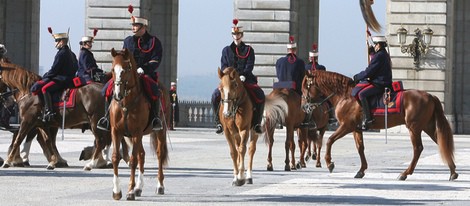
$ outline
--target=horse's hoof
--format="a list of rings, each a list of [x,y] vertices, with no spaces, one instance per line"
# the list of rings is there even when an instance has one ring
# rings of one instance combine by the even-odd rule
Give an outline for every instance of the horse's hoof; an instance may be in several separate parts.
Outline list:
[[[69,167],[69,166],[67,162],[60,162],[56,163],[55,167],[58,168],[65,168]]]
[[[122,197],[122,192],[121,191],[118,193],[114,193],[113,191],[113,195],[112,195],[114,200],[120,200]]]
[[[128,193],[126,197],[127,200],[135,200],[135,194],[133,193]]]
[[[158,187],[156,193],[160,195],[163,195],[164,193],[164,188],[162,187]]]
[[[455,173],[451,174],[451,175],[449,179],[449,181],[452,181],[457,179],[459,175],[457,174],[459,173]]]
[[[400,174],[402,175],[399,175],[397,179],[400,180],[404,181],[405,180],[407,179],[407,175]]]
[[[48,170],[53,170],[56,168],[54,166],[50,165],[49,165],[45,168]]]
[[[297,163],[295,168],[297,169],[301,169],[303,167],[299,164],[301,163]]]
[[[321,163],[320,163],[316,164],[317,169],[318,168],[321,168],[321,166],[322,168]]]
[[[91,167],[87,166],[86,166],[82,169],[85,171],[90,171],[93,169]]]
[[[4,168],[8,168],[12,166],[8,163],[6,162],[5,162],[2,167]]]
[[[273,171],[273,166],[272,165],[268,165],[267,167],[267,171]]]
[[[110,162],[106,164],[106,168],[111,169],[113,168],[113,164]]]
[[[23,165],[26,167],[30,167],[31,166],[29,162],[30,161],[25,161],[27,162],[23,162]]]
[[[313,153],[312,158],[312,159],[316,159],[317,158],[315,153],[314,155]]]
[[[306,168],[306,164],[304,163],[302,164],[301,162],[301,168]]]
[[[331,174],[333,171],[335,166],[333,161],[332,164],[331,162],[328,166],[328,170],[330,171]]]
[[[247,181],[246,184],[253,184],[253,179],[251,178],[249,178],[245,181]]]
[[[285,167],[285,171],[291,171],[291,170],[290,166],[286,165]]]
[[[18,162],[20,163],[13,163],[13,167],[24,167],[25,166],[23,162]]]
[[[365,175],[365,173],[363,172],[357,172],[357,173],[354,178],[363,178]]]
[[[306,155],[305,157],[305,161],[308,162],[310,161],[310,155]]]
[[[142,193],[142,190],[140,189],[136,189],[134,190],[135,196],[140,197]]]
[[[246,180],[244,179],[238,179],[232,182],[233,187],[234,186],[243,186],[246,182]]]

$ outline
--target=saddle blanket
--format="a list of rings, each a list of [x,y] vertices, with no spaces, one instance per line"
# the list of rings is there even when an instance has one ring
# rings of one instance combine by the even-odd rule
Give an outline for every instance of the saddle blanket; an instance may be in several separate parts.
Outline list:
[[[390,92],[390,100],[388,103],[387,108],[388,114],[398,114],[402,112],[402,109],[403,91],[398,91],[400,92]],[[385,105],[384,101],[383,96],[384,95],[380,94],[370,98],[368,102],[372,113],[374,115],[380,116],[385,115]]]
[[[75,107],[75,103],[76,95],[78,88],[73,88],[71,89],[66,90],[63,92],[54,94],[52,98],[55,106],[59,108],[63,108],[64,106],[64,99],[66,100],[65,103],[65,107],[67,108],[71,108]]]

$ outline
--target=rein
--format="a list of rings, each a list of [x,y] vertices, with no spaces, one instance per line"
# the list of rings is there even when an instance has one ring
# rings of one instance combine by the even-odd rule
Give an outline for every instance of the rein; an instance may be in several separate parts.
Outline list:
[[[221,97],[221,103],[232,103],[231,107],[229,110],[230,113],[229,117],[233,117],[235,119],[236,114],[241,103],[243,103],[246,98],[245,98],[247,94],[245,88],[243,88],[241,91],[240,96],[239,94],[238,98],[228,99],[222,99]],[[242,82],[242,87],[244,87],[244,86]],[[238,85],[237,86],[238,88]]]
[[[308,78],[307,87],[307,92],[306,96],[302,95],[302,98],[306,100],[306,102],[303,106],[302,104],[302,110],[307,113],[312,113],[313,111],[314,110],[324,103],[327,102],[330,98],[334,96],[335,94],[334,92],[332,93],[324,99],[319,102],[315,102],[314,103],[313,98],[310,97],[310,90],[312,86],[313,85],[313,87],[318,89],[319,91],[319,87],[313,84],[313,82],[313,80],[309,79]]]

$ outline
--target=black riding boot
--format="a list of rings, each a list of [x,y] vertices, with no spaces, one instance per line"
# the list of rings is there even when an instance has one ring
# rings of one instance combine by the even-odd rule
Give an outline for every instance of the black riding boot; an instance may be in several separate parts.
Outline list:
[[[216,125],[216,134],[221,134],[223,132],[223,128],[220,121],[219,112],[219,106],[221,105],[217,104],[215,107],[213,104],[214,117],[214,121]]]
[[[48,122],[55,116],[55,112],[54,112],[52,103],[51,96],[49,92],[45,92],[43,96],[44,96],[44,104],[45,108],[43,117],[42,121],[44,122]]]
[[[254,127],[252,128],[254,129],[256,133],[260,134],[263,133],[263,128],[262,130],[261,122],[263,117],[264,107],[264,103],[260,104],[256,104],[256,110],[254,115],[255,115],[253,119],[254,123]]]
[[[105,116],[101,117],[97,124],[97,128],[106,131],[110,131],[109,113],[109,107],[112,99],[110,97],[109,100],[105,100]]]
[[[369,106],[367,99],[368,98],[363,98],[361,101],[363,111],[363,115],[362,130],[368,130],[368,126],[374,122],[376,120],[372,118],[372,117]]]
[[[162,129],[162,122],[159,117],[160,111],[160,103],[157,99],[157,101],[153,101],[151,105],[151,112],[153,113],[152,126],[152,130],[154,131],[158,131]]]
[[[300,125],[300,127],[302,127],[310,129],[316,129],[317,127],[316,123],[315,122],[312,117],[313,117],[313,114],[311,113],[305,113],[305,116],[304,120]]]

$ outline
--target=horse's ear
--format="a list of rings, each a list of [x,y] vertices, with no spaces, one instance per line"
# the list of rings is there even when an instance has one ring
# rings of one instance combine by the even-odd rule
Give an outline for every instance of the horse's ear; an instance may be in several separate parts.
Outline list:
[[[123,56],[125,56],[127,58],[129,54],[129,50],[127,48],[123,48],[122,50]]]
[[[113,47],[111,50],[111,54],[114,58],[117,54],[117,53]]]
[[[218,76],[220,80],[223,76],[223,73],[220,68],[220,66],[217,71],[218,71]]]

